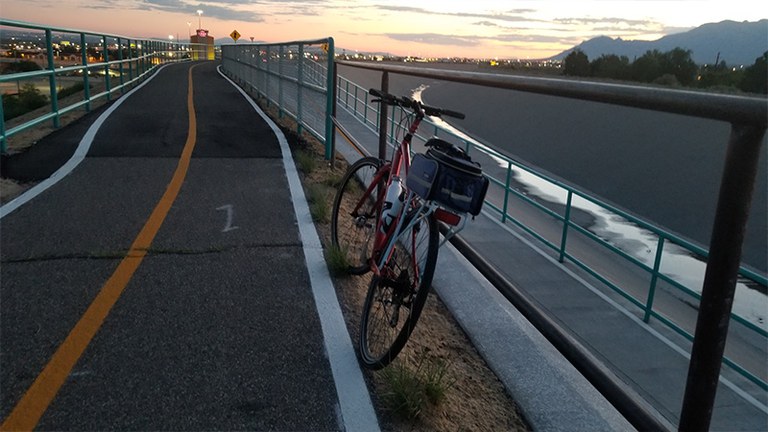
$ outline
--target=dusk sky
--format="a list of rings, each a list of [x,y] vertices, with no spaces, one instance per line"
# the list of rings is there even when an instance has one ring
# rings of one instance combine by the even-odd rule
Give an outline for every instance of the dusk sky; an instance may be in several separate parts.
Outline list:
[[[706,23],[725,20],[754,21],[768,17],[766,2],[750,0],[689,0],[667,1],[652,0],[616,1],[612,0],[554,1],[423,0],[419,1],[382,0],[217,0],[200,2],[196,0],[0,0],[0,14],[3,18],[61,27],[96,31],[132,37],[154,37],[166,39],[171,35],[186,39],[189,31],[197,28],[199,19],[217,41],[232,42],[228,35],[235,29],[242,35],[241,43],[252,37],[257,41],[275,42],[334,37],[338,49],[385,52],[401,55],[501,58],[544,58],[554,55],[583,41],[599,35],[629,39],[654,40],[668,34],[681,32]],[[204,11],[198,18],[197,10]]]

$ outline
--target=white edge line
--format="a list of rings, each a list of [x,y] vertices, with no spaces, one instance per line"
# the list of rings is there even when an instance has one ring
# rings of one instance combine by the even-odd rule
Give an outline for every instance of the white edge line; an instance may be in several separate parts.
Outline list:
[[[334,287],[328,272],[320,241],[314,226],[295,165],[285,136],[275,124],[244,91],[225,75],[218,66],[218,73],[234,86],[259,115],[266,121],[278,139],[283,157],[283,161],[295,211],[311,285],[323,332],[325,344],[336,388],[345,430],[350,431],[380,431],[375,412],[341,311]]]
[[[126,99],[145,85],[155,77],[164,68],[169,64],[165,64],[159,68],[149,77],[139,85],[120,97],[104,112],[100,115],[97,119],[89,128],[81,140],[71,158],[48,178],[42,181],[22,194],[0,207],[0,219],[14,211],[57,183],[73,171],[84,159],[88,152],[97,132],[106,120]]]
[[[629,318],[639,326],[661,341],[686,359],[690,360],[690,354],[665,336],[645,323],[638,317],[609,297],[600,290],[585,280],[570,269],[564,266],[536,245],[506,225],[500,222],[487,211],[483,209],[483,214],[525,244],[566,273],[613,307]],[[768,406],[762,403],[730,380],[720,375],[719,380],[738,395],[758,409],[768,414]]]

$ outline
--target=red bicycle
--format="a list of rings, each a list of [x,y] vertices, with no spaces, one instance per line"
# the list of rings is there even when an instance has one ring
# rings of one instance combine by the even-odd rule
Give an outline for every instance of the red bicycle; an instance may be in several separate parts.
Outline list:
[[[440,241],[437,223],[441,221],[450,226],[451,235],[463,229],[467,213],[479,214],[488,183],[479,167],[460,149],[445,141],[434,139],[427,141],[427,154],[410,155],[411,141],[425,116],[465,118],[462,113],[430,106],[406,97],[398,97],[371,89],[378,102],[403,108],[403,129],[407,131],[388,162],[374,157],[365,157],[355,162],[347,171],[336,194],[333,209],[331,227],[332,241],[347,258],[350,273],[359,275],[373,272],[363,309],[359,341],[360,357],[365,367],[378,370],[389,364],[403,348],[414,328],[426,301],[434,273]]]

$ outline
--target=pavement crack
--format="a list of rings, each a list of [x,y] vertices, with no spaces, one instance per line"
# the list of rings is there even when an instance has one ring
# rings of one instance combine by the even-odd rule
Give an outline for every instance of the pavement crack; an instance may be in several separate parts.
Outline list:
[[[146,252],[146,257],[157,256],[165,256],[176,255],[180,256],[213,254],[229,252],[240,250],[263,249],[295,248],[303,246],[301,242],[289,242],[287,243],[254,243],[226,246],[212,246],[200,248],[185,248],[181,247],[167,248],[162,248],[154,247],[147,249],[119,250],[111,251],[85,252],[80,252],[53,254],[42,254],[33,256],[19,257],[11,257],[0,260],[1,264],[27,263],[66,260],[117,260],[125,258],[132,252]]]

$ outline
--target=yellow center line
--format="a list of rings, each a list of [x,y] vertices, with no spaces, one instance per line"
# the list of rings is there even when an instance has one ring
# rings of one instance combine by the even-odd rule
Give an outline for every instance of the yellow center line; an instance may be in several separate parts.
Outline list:
[[[131,246],[130,250],[100,291],[79,321],[74,327],[19,402],[0,426],[0,431],[32,430],[36,426],[74,367],[112,309],[145,256],[179,192],[187,173],[196,140],[196,120],[193,99],[192,66],[189,70],[187,103],[189,119],[188,136],[177,167],[165,192]]]

